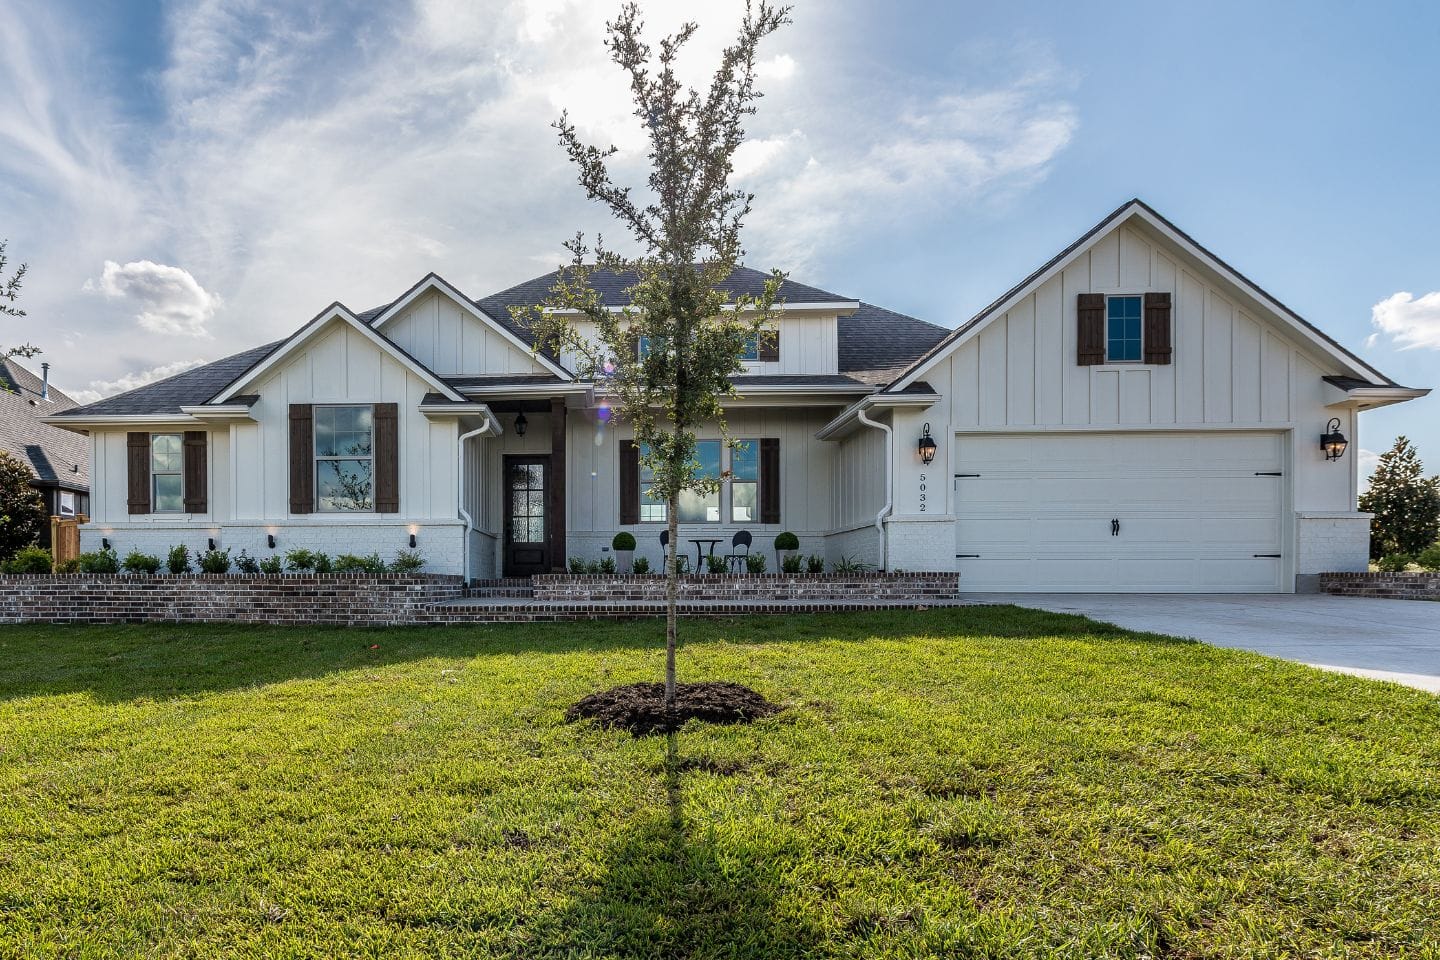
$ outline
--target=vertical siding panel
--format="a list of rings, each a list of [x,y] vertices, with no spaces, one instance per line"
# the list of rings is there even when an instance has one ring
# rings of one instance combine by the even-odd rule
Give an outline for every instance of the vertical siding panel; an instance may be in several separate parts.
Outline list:
[[[1091,370],[1093,384],[1089,422],[1096,424],[1115,424],[1119,422],[1119,373],[1114,370]]]
[[[1113,230],[1092,246],[1089,256],[1090,276],[1090,292],[1113,292],[1120,288],[1119,245],[1119,232]]]
[[[1035,399],[1036,395],[1035,376],[1036,348],[1035,325],[1035,299],[1030,295],[1016,305],[1007,318],[1006,366],[1007,374],[1006,395],[1006,424],[1028,425],[1035,424]]]
[[[1034,310],[1035,394],[1034,422],[1041,424],[1058,424],[1062,422],[1062,391],[1064,352],[1062,289],[1063,285],[1060,277],[1054,277],[1041,286],[1033,296]]]
[[[1123,290],[1133,292],[1144,292],[1152,288],[1152,245],[1132,229],[1126,228],[1120,232],[1120,274],[1119,285]]]
[[[1128,369],[1120,372],[1119,383],[1118,418],[1120,423],[1135,424],[1150,423],[1152,418],[1151,403],[1151,387],[1152,371],[1147,369]]]
[[[1004,425],[1006,421],[1006,357],[1008,317],[1001,317],[992,322],[979,333],[979,401],[980,423],[984,425]]]
[[[1151,385],[1151,421],[1158,424],[1170,424],[1176,422],[1178,379],[1176,362],[1152,370]],[[1172,346],[1176,338],[1175,327],[1178,322],[1178,308],[1179,294],[1176,282],[1176,271],[1174,262],[1164,256],[1156,249],[1154,253],[1153,281],[1154,289],[1171,293],[1172,307]]]
[[[1182,271],[1179,278],[1179,294],[1174,307],[1175,341],[1173,366],[1175,370],[1177,405],[1176,418],[1178,422],[1191,424],[1205,422],[1205,376],[1207,357],[1205,350],[1205,288],[1194,275],[1187,271]]]
[[[951,361],[951,397],[952,419],[957,428],[978,426],[979,422],[979,396],[978,347],[975,340],[971,339],[957,349]]]
[[[1234,323],[1233,356],[1233,399],[1232,418],[1235,422],[1246,423],[1258,422],[1261,418],[1261,330],[1257,323],[1242,312],[1237,312]]]
[[[1204,412],[1206,422],[1228,422],[1232,420],[1232,389],[1233,357],[1232,350],[1234,306],[1211,289],[1205,291]]]
[[[1288,422],[1290,418],[1289,359],[1291,348],[1284,340],[1268,330],[1263,334],[1261,369],[1261,418],[1266,422]]]
[[[1064,424],[1087,424],[1090,420],[1091,368],[1078,366],[1077,295],[1083,293],[1092,292],[1089,280],[1091,272],[1088,256],[1082,255],[1063,272],[1060,301],[1062,312],[1061,329],[1063,340],[1061,355],[1062,383],[1062,420]]]

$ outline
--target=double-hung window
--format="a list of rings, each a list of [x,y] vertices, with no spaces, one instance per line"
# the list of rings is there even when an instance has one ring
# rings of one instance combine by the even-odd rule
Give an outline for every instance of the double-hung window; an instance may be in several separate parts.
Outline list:
[[[374,510],[374,410],[370,405],[315,406],[314,429],[316,483],[316,508],[321,512],[368,512]]]
[[[150,439],[151,477],[151,495],[152,513],[179,513],[184,511],[183,466],[183,436],[179,434],[153,434]]]
[[[720,522],[721,518],[720,490],[712,489],[704,492],[689,490],[682,491],[679,497],[678,521],[682,523]],[[667,520],[667,504],[653,495],[654,473],[643,461],[650,450],[643,444],[640,448],[639,482],[640,486],[640,522],[662,522]],[[722,443],[717,440],[697,441],[695,458],[698,463],[697,478],[717,480],[721,477]]]
[[[1139,362],[1142,358],[1142,296],[1109,296],[1106,301],[1107,362]]]
[[[756,522],[758,518],[759,461],[758,440],[741,440],[730,450],[731,466],[730,492],[731,496],[730,510],[732,522]]]

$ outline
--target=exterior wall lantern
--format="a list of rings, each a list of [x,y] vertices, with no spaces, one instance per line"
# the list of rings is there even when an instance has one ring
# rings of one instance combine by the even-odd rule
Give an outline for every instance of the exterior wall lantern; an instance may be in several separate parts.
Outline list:
[[[412,549],[416,548],[417,544],[417,538],[415,533],[410,533],[408,539],[409,547]]]
[[[269,533],[271,534],[267,534],[267,544],[269,549],[275,549],[276,545],[276,539],[274,533]]]
[[[1327,461],[1339,460],[1343,455],[1348,445],[1347,439],[1340,431],[1340,418],[1332,418],[1327,425],[1326,432],[1321,438],[1320,445]]]
[[[523,437],[527,431],[528,422],[523,410],[516,416],[514,423],[514,429],[517,436]]]
[[[923,463],[927,465],[931,464],[935,457],[938,445],[932,436],[929,422],[924,424],[917,448],[920,457]]]

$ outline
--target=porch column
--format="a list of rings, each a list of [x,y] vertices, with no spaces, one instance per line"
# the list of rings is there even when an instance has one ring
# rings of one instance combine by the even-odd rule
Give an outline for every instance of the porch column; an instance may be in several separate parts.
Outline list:
[[[549,549],[552,572],[564,572],[567,564],[566,545],[566,462],[567,410],[564,398],[552,398],[550,412],[551,436],[550,471],[548,514],[550,518]]]

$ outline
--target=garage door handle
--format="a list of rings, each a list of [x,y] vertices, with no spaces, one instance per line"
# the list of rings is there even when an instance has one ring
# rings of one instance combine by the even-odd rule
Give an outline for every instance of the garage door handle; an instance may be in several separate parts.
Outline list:
[[[954,478],[978,478],[982,475],[978,474],[962,473],[954,474]]]
[[[957,554],[954,556],[958,559],[963,558],[978,558],[981,556],[977,554]]]
[[[1281,558],[1283,554],[1254,554],[1253,557],[1256,558]]]
[[[1278,477],[1283,476],[1283,472],[1255,472],[1254,475],[1257,476],[1271,476]]]

